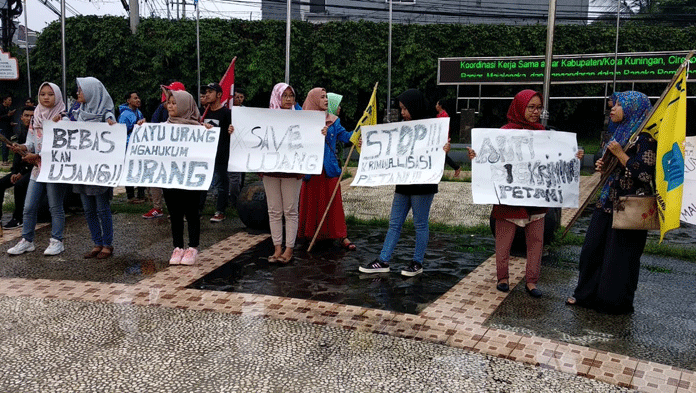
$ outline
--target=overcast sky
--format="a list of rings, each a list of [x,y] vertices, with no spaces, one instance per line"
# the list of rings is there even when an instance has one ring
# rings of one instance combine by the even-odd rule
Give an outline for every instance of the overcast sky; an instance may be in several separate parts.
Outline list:
[[[260,6],[260,0],[200,0],[201,18],[211,17],[253,19],[260,19],[261,15]],[[120,0],[66,0],[66,17],[75,16],[74,10],[83,15],[113,15],[126,17],[128,15]],[[27,2],[25,12],[28,18],[27,24],[30,30],[40,31],[53,21],[59,20],[59,16],[38,0],[24,0]],[[165,0],[140,0],[140,17],[147,17],[153,14],[162,17],[167,17]],[[187,18],[195,18],[193,0],[187,0],[186,13]],[[45,0],[59,11],[61,7],[60,1],[54,0]],[[23,13],[17,20],[21,25],[25,25],[25,16]],[[174,18],[176,14],[175,6],[170,12]]]

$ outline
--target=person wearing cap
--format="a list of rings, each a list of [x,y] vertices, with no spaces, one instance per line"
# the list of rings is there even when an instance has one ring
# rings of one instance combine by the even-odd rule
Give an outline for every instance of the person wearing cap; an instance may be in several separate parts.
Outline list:
[[[229,198],[229,181],[227,170],[229,156],[230,138],[230,134],[226,132],[221,132],[218,143],[214,169],[214,177],[217,178],[217,191],[216,212],[209,221],[214,222],[220,222],[224,220]],[[221,101],[222,93],[222,87],[217,83],[213,82],[201,87],[200,97],[204,110],[200,120],[205,124],[210,124],[223,130],[228,130],[231,123],[231,114],[230,109],[222,105]],[[207,193],[202,193],[201,207],[204,204]]]
[[[124,96],[126,103],[119,106],[119,112],[118,123],[125,124],[127,129],[127,145],[129,142],[130,136],[135,125],[142,125],[145,121],[145,117],[139,109],[141,105],[141,101],[137,92],[135,91],[130,91]],[[128,202],[135,204],[145,202],[145,187],[138,187],[137,199],[135,193],[135,187],[131,186],[125,186]]]
[[[160,217],[164,215],[163,210],[163,206],[164,202],[163,197],[163,192],[162,188],[156,187],[149,187],[148,192],[151,200],[153,204],[153,208],[142,216],[145,219],[151,219]],[[169,116],[166,104],[167,100],[166,94],[162,93],[161,103],[154,113],[151,119],[151,123],[162,123],[167,121]],[[161,89],[164,91],[185,91],[185,86],[180,82],[174,81],[167,85],[161,85]]]

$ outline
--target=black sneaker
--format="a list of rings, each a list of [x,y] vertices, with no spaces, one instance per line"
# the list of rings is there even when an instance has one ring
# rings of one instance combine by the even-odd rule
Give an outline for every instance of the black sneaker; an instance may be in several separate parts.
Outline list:
[[[366,266],[360,266],[359,271],[363,273],[387,273],[390,271],[389,264],[385,262],[383,262],[377,259]]]
[[[4,229],[13,229],[17,228],[22,227],[23,223],[13,218],[8,223],[3,226]]]
[[[402,275],[410,277],[415,276],[422,273],[423,272],[423,268],[421,264],[417,262],[413,261],[411,265],[401,271]]]

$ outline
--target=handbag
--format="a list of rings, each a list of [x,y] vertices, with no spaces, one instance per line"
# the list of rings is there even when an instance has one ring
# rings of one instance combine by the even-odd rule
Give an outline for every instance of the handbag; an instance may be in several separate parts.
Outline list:
[[[618,197],[614,204],[612,224],[612,228],[617,229],[642,230],[660,230],[660,225],[658,215],[658,210],[656,196],[652,195],[629,195]]]

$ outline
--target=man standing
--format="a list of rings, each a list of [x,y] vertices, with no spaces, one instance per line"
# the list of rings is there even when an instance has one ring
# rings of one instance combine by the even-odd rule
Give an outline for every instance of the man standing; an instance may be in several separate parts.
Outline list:
[[[139,108],[142,104],[137,92],[131,91],[126,94],[125,97],[126,103],[119,106],[120,116],[119,114],[118,122],[126,125],[127,129],[127,145],[135,124],[140,125],[144,123],[145,119]],[[126,191],[128,203],[141,203],[145,201],[145,187],[138,187],[138,191],[137,198],[135,198],[135,188],[131,186],[127,186]]]
[[[12,122],[16,109],[11,109],[12,103],[12,96],[8,94],[2,97],[2,103],[0,106],[0,133],[9,140],[13,134],[13,126]],[[2,162],[2,166],[9,166],[9,148],[3,143],[1,148]]]
[[[241,172],[228,172],[229,184],[230,192],[230,199],[232,206],[236,208],[236,204],[240,193],[241,187],[243,186],[245,173]],[[233,106],[242,107],[246,97],[243,90],[235,86],[233,101]]]
[[[14,154],[13,164],[10,173],[0,179],[0,213],[3,204],[5,191],[14,186],[14,197],[15,205],[12,218],[8,223],[3,226],[4,229],[12,229],[21,227],[23,223],[23,213],[26,194],[30,178],[29,174],[33,166],[22,160],[21,154]],[[19,126],[17,130],[17,144],[25,144],[29,125],[34,113],[34,108],[28,106],[23,108]]]
[[[205,107],[201,121],[208,123],[216,127],[220,127],[220,134],[215,161],[214,173],[217,178],[217,186],[218,192],[216,206],[216,214],[209,220],[212,222],[222,222],[225,218],[225,211],[228,205],[229,193],[229,180],[227,174],[227,170],[229,155],[230,135],[227,131],[231,122],[231,110],[221,105],[222,89],[218,83],[210,83],[201,88],[201,104]]]
[[[235,87],[233,101],[233,106],[243,106],[243,103],[245,99],[245,93],[240,89]]]

